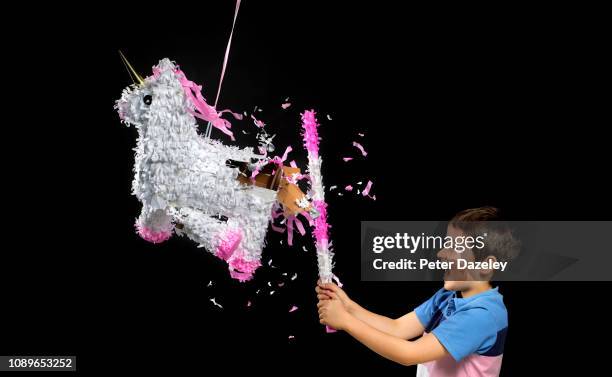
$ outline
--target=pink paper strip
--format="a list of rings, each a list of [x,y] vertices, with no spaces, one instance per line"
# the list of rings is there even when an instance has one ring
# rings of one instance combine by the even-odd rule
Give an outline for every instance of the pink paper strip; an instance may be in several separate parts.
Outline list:
[[[363,196],[368,196],[370,190],[373,183],[372,181],[368,180],[368,182],[362,193]]]
[[[357,147],[361,152],[364,157],[367,156],[367,152],[364,149],[362,145],[357,142],[354,141],[353,144],[353,146]]]

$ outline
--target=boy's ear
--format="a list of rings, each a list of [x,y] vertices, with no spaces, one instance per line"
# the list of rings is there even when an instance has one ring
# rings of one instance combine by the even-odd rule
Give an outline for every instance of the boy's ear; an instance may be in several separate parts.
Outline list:
[[[489,279],[494,275],[495,270],[491,268],[492,269],[482,269],[481,271],[481,275],[483,278],[486,277]],[[489,255],[483,259],[483,262],[488,262],[490,266],[494,264],[493,263],[497,262],[497,258],[493,255]]]

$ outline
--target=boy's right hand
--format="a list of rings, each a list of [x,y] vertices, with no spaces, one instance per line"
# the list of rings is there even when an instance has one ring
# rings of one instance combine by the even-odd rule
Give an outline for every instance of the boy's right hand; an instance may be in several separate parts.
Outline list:
[[[328,300],[334,298],[336,298],[340,300],[347,311],[350,312],[355,308],[355,304],[348,296],[343,290],[334,283],[323,283],[319,280],[315,289],[319,301]]]

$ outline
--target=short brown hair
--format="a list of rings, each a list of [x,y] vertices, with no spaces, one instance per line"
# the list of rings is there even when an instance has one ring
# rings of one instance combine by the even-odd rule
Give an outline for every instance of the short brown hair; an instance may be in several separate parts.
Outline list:
[[[520,253],[520,241],[515,237],[509,224],[501,219],[499,209],[489,206],[467,209],[458,213],[450,220],[449,225],[461,230],[467,235],[475,237],[483,234],[487,234],[485,245],[482,249],[473,249],[476,260],[480,261],[489,256],[495,256],[498,261],[502,262],[514,259]]]

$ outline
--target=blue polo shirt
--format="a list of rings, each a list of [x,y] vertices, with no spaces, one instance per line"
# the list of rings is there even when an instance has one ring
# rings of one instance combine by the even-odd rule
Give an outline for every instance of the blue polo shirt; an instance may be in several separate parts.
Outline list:
[[[446,349],[455,361],[458,362],[470,355],[489,357],[499,357],[500,366],[508,324],[507,311],[503,301],[503,296],[498,292],[498,288],[491,289],[467,298],[458,298],[456,292],[446,290],[442,288],[429,299],[415,309],[415,314],[428,333],[432,333]]]

